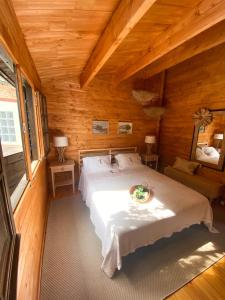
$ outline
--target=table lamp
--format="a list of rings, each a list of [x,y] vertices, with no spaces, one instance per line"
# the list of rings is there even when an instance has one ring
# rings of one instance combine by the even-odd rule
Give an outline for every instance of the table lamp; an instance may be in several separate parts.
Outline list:
[[[219,148],[221,140],[223,140],[224,135],[221,133],[216,133],[218,134],[214,134],[214,139],[217,140],[217,148]]]
[[[57,148],[58,156],[58,160],[61,164],[62,163],[65,161],[64,154],[65,149],[68,145],[68,138],[65,136],[57,136],[53,138],[53,142],[55,147]]]
[[[155,145],[156,141],[156,137],[154,136],[146,136],[145,138],[145,142],[147,145],[147,155],[151,155],[152,153],[152,147],[154,143]]]

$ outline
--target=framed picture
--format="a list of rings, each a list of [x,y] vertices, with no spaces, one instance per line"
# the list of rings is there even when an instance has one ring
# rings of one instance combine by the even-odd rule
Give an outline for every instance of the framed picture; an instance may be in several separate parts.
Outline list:
[[[109,124],[109,122],[104,120],[99,120],[101,121],[95,120],[92,123],[92,133],[95,134],[108,134]]]
[[[132,134],[132,129],[133,125],[132,122],[119,122],[118,125],[118,134],[129,135],[127,134]]]

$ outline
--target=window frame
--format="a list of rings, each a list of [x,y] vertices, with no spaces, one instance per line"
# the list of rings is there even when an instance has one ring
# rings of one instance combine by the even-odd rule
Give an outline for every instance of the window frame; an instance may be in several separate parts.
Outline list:
[[[41,160],[45,159],[44,146],[44,138],[42,130],[42,123],[41,114],[40,99],[39,94],[42,95],[37,89],[36,91],[33,83],[30,79],[28,75],[21,67],[18,63],[15,57],[8,47],[4,40],[0,39],[0,44],[3,49],[6,53],[14,65],[14,69],[16,78],[16,82],[15,86],[17,95],[18,109],[20,117],[21,129],[21,135],[23,146],[24,152],[24,156],[27,182],[22,194],[18,199],[17,204],[13,210],[15,211],[27,190],[31,185],[33,179],[40,164]],[[30,157],[30,143],[28,133],[27,123],[26,118],[25,101],[23,93],[23,87],[22,80],[23,78],[27,81],[30,86],[32,90],[32,95],[34,116],[34,120],[36,133],[37,149],[38,157],[37,162],[33,168],[32,163]]]
[[[18,132],[20,132],[20,136],[22,144],[22,148],[21,151],[17,152],[4,156],[4,164],[6,164],[6,160],[8,165],[7,167],[11,165],[10,161],[13,162],[19,163],[21,159],[20,160],[21,157],[20,152],[21,152],[23,159],[22,157],[23,163],[23,170],[22,169],[18,170],[18,172],[22,171],[22,177],[18,177],[18,181],[15,184],[14,189],[9,189],[11,188],[10,183],[13,183],[9,180],[13,179],[11,177],[7,178],[7,188],[10,192],[10,196],[9,194],[12,209],[15,210],[21,198],[29,183],[29,176],[27,166],[27,158],[25,148],[25,144],[23,130],[23,124],[21,112],[21,105],[18,86],[17,72],[17,68],[16,65],[6,51],[6,53],[12,62],[13,70],[11,69],[13,75],[15,80],[14,82],[9,81],[5,78],[15,89],[16,96],[16,100],[18,115],[19,127]],[[10,166],[9,169],[5,167],[6,171],[10,171]],[[15,161],[15,157],[16,155],[16,159]],[[3,46],[2,49],[4,50]]]
[[[21,72],[22,87],[23,89],[23,81],[26,80],[30,87],[31,88],[32,102],[33,117],[35,133],[36,137],[37,158],[35,161],[39,161],[40,159],[40,142],[38,134],[38,124],[37,102],[36,96],[34,90],[34,86],[24,74],[25,73]],[[27,113],[26,103],[23,92],[22,90],[23,100],[24,109],[26,114],[25,123],[26,121],[26,127],[28,134],[29,141],[30,141],[29,134],[28,122]],[[29,146],[30,152],[31,154],[31,150]]]

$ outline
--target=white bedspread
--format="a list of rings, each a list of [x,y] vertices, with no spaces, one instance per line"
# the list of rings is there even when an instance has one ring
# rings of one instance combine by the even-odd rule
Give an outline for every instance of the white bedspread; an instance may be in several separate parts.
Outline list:
[[[102,243],[102,250],[103,262],[101,268],[109,277],[112,277],[116,269],[120,269],[122,265],[122,257],[134,251],[141,246],[153,244],[156,241],[163,237],[170,237],[172,234],[192,225],[204,222],[212,231],[212,211],[207,199],[203,195],[145,166],[138,168],[139,169],[122,171],[114,173],[106,173],[86,174],[82,172],[79,184],[79,189],[82,193],[83,198],[90,210],[90,216],[96,232]],[[135,184],[142,184],[147,182],[154,192],[154,197],[152,201],[144,204],[138,204],[131,200],[129,193],[129,188]]]

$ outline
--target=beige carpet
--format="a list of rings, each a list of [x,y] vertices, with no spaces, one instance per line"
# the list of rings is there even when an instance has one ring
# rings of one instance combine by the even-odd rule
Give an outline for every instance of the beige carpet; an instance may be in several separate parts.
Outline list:
[[[81,200],[79,196],[58,200],[51,202],[43,263],[41,290],[41,300],[48,300],[128,300],[156,300],[163,299],[167,296],[181,287],[225,255],[225,225],[219,216],[216,226],[220,230],[220,234],[211,234],[204,226],[196,225],[179,233],[168,239],[163,239],[151,246],[142,248],[123,259],[123,268],[111,279],[107,278],[100,268],[102,260],[100,242],[95,233],[94,228],[89,218],[89,211]]]

